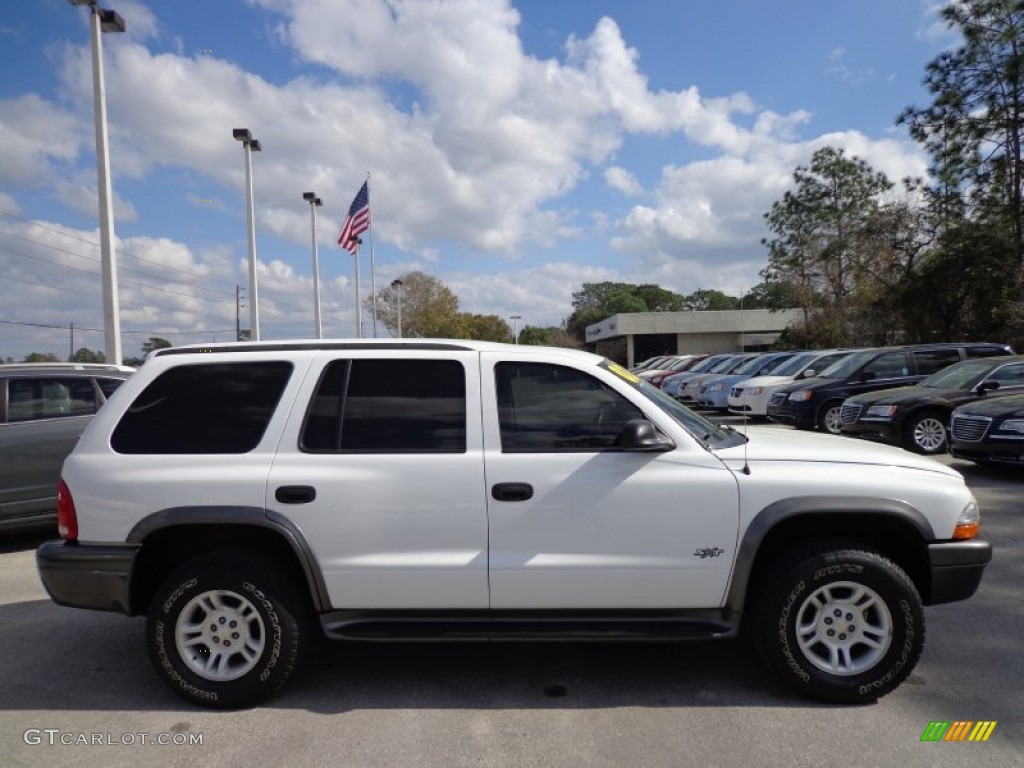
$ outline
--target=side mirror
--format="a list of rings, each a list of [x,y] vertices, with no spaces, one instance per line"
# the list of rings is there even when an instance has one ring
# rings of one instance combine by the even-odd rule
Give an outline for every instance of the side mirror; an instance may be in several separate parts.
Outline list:
[[[817,372],[813,369],[807,369],[801,374],[801,378],[811,378],[815,377]]]
[[[988,380],[981,383],[978,388],[979,394],[983,395],[987,392],[997,390],[1001,387],[1000,382]]]
[[[876,373],[872,371],[866,371],[861,373],[859,377],[859,381],[864,382],[874,380],[876,377]]]
[[[633,419],[625,423],[618,437],[617,442],[618,447],[625,451],[642,452],[663,452],[673,450],[675,446],[671,442],[661,437],[653,423],[645,419]]]

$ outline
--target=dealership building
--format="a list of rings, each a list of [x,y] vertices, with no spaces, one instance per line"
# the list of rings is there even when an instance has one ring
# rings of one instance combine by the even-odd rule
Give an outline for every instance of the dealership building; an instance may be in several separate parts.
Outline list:
[[[789,324],[803,315],[799,309],[776,310],[753,309],[748,310],[664,312],[629,313],[615,315],[586,327],[586,343],[595,344],[597,353],[630,366],[655,355],[672,354],[760,351],[773,344]]]

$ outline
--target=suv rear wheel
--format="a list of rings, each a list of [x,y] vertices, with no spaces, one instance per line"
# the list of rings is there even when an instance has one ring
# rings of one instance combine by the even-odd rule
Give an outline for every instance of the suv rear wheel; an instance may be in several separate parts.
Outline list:
[[[167,684],[182,697],[207,707],[232,708],[256,705],[278,691],[292,675],[308,639],[302,604],[288,579],[271,562],[258,555],[237,550],[219,550],[191,559],[168,576],[155,594],[147,620],[147,642],[152,661]]]
[[[754,602],[753,631],[757,649],[768,665],[788,683],[813,698],[842,703],[868,703],[894,690],[910,673],[920,657],[924,640],[924,619],[921,599],[911,579],[894,563],[877,553],[845,542],[825,542],[776,560]]]

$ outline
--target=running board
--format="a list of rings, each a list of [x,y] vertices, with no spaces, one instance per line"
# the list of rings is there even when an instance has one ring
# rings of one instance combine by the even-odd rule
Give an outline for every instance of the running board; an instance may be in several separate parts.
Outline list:
[[[540,615],[495,616],[450,614],[426,615],[390,613],[386,615],[349,611],[323,614],[320,619],[324,634],[331,639],[375,641],[470,641],[489,640],[512,641],[672,641],[718,639],[733,637],[737,634],[738,621],[723,611],[698,611],[687,617],[674,611],[672,615],[600,616],[589,615],[576,617]]]

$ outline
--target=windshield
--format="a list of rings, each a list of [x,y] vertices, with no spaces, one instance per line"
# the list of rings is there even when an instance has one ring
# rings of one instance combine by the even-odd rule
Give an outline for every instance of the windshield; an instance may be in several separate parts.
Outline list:
[[[732,365],[736,364],[737,360],[734,356],[729,356],[719,360],[719,361],[703,372],[710,373],[719,373],[726,372]]]
[[[829,378],[842,379],[847,378],[867,362],[875,357],[879,354],[878,350],[872,349],[852,354],[835,363],[827,368],[817,376],[821,378]]]
[[[802,353],[786,361],[771,373],[772,375],[785,376],[794,376],[803,370],[818,357],[817,353]]]
[[[706,372],[726,358],[716,355],[704,359],[690,369],[690,372]]]
[[[730,427],[723,427],[694,412],[651,384],[608,360],[602,360],[600,366],[614,373],[645,396],[650,401],[703,443],[710,448],[725,448],[744,443],[747,438]]]
[[[750,360],[752,356],[739,356],[730,360],[729,360],[727,365],[720,372],[729,374],[734,373],[749,360]]]
[[[747,374],[752,372],[759,367],[765,364],[764,358],[760,356],[755,356],[743,364],[733,372],[737,374]]]
[[[683,368],[692,361],[692,357],[687,356],[673,361],[671,365],[667,366],[666,370],[673,371],[679,370]]]
[[[976,385],[995,367],[991,362],[977,361],[966,361],[950,366],[935,373],[920,382],[919,386],[938,389],[971,389]]]

